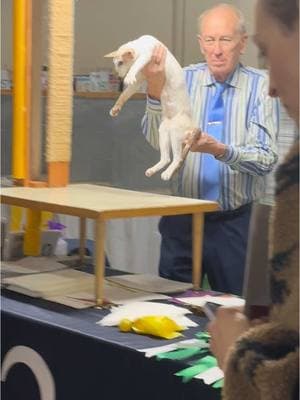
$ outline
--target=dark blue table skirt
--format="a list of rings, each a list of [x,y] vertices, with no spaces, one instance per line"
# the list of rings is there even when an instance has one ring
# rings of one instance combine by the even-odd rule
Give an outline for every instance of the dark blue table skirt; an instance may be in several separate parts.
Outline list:
[[[94,309],[76,310],[61,305],[27,297],[3,290],[1,307],[2,333],[1,357],[2,361],[8,351],[16,346],[26,346],[36,351],[46,363],[54,379],[56,400],[113,400],[117,399],[144,400],[211,400],[220,399],[220,391],[210,387],[197,379],[185,384],[179,378],[172,374],[188,365],[183,362],[149,359],[136,349],[155,347],[173,342],[129,333],[122,333],[115,327],[103,327],[96,324],[108,311]],[[47,400],[40,397],[37,381],[29,367],[19,362],[10,369],[6,380],[2,385],[2,400]],[[193,316],[201,327],[191,329],[185,334],[186,338],[194,337],[194,334],[205,327],[206,319]]]

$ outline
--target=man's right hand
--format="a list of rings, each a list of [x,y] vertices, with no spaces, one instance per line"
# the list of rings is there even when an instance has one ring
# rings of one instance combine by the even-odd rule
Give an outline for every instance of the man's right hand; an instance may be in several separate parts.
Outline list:
[[[160,100],[162,90],[166,80],[165,73],[165,63],[166,59],[167,51],[166,47],[160,44],[155,47],[150,62],[143,68],[142,72],[145,77],[147,81],[147,90],[148,96],[155,99]]]

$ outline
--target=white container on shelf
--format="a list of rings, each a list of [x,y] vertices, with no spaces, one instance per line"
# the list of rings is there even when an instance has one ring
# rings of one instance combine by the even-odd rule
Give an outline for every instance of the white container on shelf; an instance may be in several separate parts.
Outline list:
[[[110,89],[110,75],[111,71],[109,70],[104,69],[99,71],[90,73],[90,90],[93,92],[109,91]]]
[[[56,247],[54,252],[55,256],[66,256],[68,253],[68,245],[66,239],[65,241],[62,237],[58,239]]]
[[[78,75],[74,77],[75,83],[75,91],[78,92],[90,92],[90,77],[87,75]]]

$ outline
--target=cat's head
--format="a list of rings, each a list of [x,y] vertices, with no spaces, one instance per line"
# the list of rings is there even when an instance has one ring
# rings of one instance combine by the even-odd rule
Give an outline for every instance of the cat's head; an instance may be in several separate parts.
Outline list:
[[[104,57],[113,58],[113,61],[116,71],[121,78],[124,78],[132,65],[138,56],[136,51],[127,44],[123,45],[122,45],[119,49],[104,56]]]

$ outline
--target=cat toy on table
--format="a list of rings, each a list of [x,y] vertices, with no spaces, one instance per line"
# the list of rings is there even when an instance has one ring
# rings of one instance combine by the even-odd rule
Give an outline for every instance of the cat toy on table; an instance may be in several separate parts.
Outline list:
[[[160,159],[158,163],[146,170],[145,174],[148,178],[167,166],[166,170],[161,174],[161,179],[168,181],[173,175],[182,165],[192,145],[193,141],[200,137],[201,132],[194,124],[183,72],[181,66],[169,50],[167,49],[165,65],[165,72],[166,80],[161,95],[162,117],[162,121],[159,127],[159,139]],[[117,50],[104,56],[113,58],[114,65],[119,76],[124,79],[125,88],[110,111],[110,115],[113,117],[117,116],[123,106],[132,95],[137,92],[141,85],[145,80],[142,70],[151,59],[154,48],[161,43],[155,37],[148,35],[144,35],[137,39],[124,44]],[[183,142],[188,136],[190,139],[187,144],[183,145]],[[171,163],[171,151],[173,156]]]

